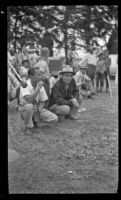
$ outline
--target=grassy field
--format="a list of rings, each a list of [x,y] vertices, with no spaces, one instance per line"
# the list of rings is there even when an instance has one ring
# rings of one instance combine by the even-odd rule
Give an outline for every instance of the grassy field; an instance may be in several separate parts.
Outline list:
[[[63,122],[56,123],[57,125],[50,127],[42,127],[39,132],[30,136],[25,136],[23,132],[23,122],[20,117],[15,108],[15,100],[12,104],[8,112],[8,115],[11,122],[10,124],[11,128],[12,144],[9,136],[8,138],[8,147],[13,148],[13,144],[20,157],[13,162],[8,163],[9,187],[9,193],[33,193],[37,194],[46,193],[44,194],[53,193],[116,193],[118,189],[118,90],[113,80],[112,79],[111,84],[113,95],[113,99],[111,99],[109,93],[98,93],[94,98],[96,99],[88,99],[83,101],[83,105],[86,109],[86,112],[79,113],[80,117],[80,120],[74,121],[67,119]]]

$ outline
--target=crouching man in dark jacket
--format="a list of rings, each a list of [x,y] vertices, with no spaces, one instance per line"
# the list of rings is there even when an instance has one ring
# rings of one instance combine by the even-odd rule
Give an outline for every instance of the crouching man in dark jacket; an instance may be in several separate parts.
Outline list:
[[[76,86],[75,80],[73,78],[74,73],[72,68],[71,67],[67,65],[68,66],[63,67],[62,71],[60,73],[61,76],[58,81],[57,81],[52,89],[49,106],[49,109],[53,112],[60,116],[64,116],[74,120],[78,119],[77,112],[82,102],[82,96],[79,95],[79,92]]]

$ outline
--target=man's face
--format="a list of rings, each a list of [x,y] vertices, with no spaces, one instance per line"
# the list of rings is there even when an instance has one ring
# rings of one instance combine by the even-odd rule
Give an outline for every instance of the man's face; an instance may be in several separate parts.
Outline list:
[[[36,69],[35,72],[36,73],[32,76],[31,77],[32,80],[37,83],[38,82],[41,80],[41,74],[40,70]]]
[[[24,47],[22,50],[23,54],[26,54],[27,53],[27,49]]]
[[[77,66],[73,68],[74,73],[78,72],[79,68],[78,66]]]
[[[29,68],[29,62],[27,61],[26,62],[25,61],[23,65],[25,68]]]
[[[65,84],[70,84],[71,80],[72,80],[73,74],[71,73],[66,73],[62,75],[63,81]]]
[[[86,73],[87,69],[85,68],[81,68],[81,71],[84,75]]]
[[[10,50],[11,55],[14,56],[14,49],[12,47]]]

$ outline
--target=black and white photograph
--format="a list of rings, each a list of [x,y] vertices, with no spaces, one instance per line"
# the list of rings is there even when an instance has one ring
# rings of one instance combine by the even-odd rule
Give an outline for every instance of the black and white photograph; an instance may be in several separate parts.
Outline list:
[[[119,180],[118,141],[118,37],[118,5],[81,5],[41,5],[41,1],[39,5],[7,6],[7,74],[7,96],[8,134],[7,138],[8,166],[8,194],[95,194],[118,193]]]

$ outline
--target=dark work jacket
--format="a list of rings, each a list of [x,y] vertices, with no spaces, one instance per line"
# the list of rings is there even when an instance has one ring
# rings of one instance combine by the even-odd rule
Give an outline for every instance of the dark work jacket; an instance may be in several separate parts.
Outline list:
[[[74,98],[78,99],[79,97],[79,92],[76,86],[75,79],[74,81],[73,77],[69,85],[68,90],[65,88],[65,85],[62,78],[60,78],[55,84],[53,88],[52,88],[50,100],[49,106],[51,106],[55,104],[60,105],[67,105],[71,107],[73,106],[72,101],[71,103],[70,99]]]

